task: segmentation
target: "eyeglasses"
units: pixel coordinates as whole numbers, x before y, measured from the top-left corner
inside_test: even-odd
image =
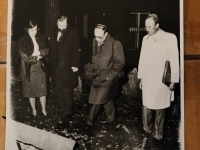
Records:
[[[94,36],[95,38],[102,39],[104,38],[104,34],[103,36]]]

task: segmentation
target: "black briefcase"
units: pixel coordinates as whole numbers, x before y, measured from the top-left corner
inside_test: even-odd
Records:
[[[162,81],[165,85],[169,87],[171,83],[171,72],[170,61],[167,60],[165,64],[165,66],[163,76]]]

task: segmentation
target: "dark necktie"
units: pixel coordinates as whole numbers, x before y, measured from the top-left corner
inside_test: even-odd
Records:
[[[58,31],[61,33],[61,34],[57,42],[60,43],[61,40],[63,36],[63,32]]]
[[[93,55],[95,55],[102,52],[102,48],[103,44],[102,44],[98,46],[98,43],[96,41],[94,47],[93,51]]]

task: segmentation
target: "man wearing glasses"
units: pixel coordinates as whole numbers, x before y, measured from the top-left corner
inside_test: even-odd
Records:
[[[107,31],[107,26],[104,24],[97,24],[94,30],[93,50],[92,63],[96,73],[96,75],[91,87],[89,99],[89,103],[92,104],[88,115],[86,120],[86,124],[90,126],[93,126],[95,120],[101,109],[102,108],[104,108],[107,118],[107,122],[116,124],[115,123],[117,122],[116,117],[114,101],[114,97],[117,85],[119,72],[120,73],[121,72],[124,66],[125,62],[123,50],[123,48],[121,44],[118,40],[115,40],[112,36],[111,37]]]

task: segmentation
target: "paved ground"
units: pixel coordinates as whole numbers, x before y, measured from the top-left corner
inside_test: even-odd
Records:
[[[126,96],[122,96],[117,99],[117,111],[119,123],[116,127],[109,124],[105,124],[105,113],[101,113],[99,117],[95,123],[95,127],[91,130],[86,129],[85,122],[86,115],[89,107],[87,103],[88,100],[89,88],[88,86],[84,86],[82,94],[80,99],[76,98],[75,102],[74,113],[73,117],[69,119],[62,123],[58,123],[59,117],[57,114],[58,110],[58,106],[55,94],[51,89],[49,97],[48,96],[47,107],[48,117],[46,118],[39,113],[39,114],[37,118],[34,121],[31,116],[31,108],[28,100],[21,97],[21,83],[18,81],[13,81],[11,89],[13,114],[13,119],[22,123],[45,130],[58,135],[78,141],[74,150],[152,150],[156,149],[161,150],[175,150],[180,149],[180,146],[178,132],[180,121],[179,117],[175,116],[172,112],[172,107],[167,110],[166,124],[165,127],[164,139],[160,141],[156,141],[148,135],[144,133],[142,129],[141,110],[141,99],[132,99]],[[37,108],[38,112],[42,111],[39,101],[37,99]]]

